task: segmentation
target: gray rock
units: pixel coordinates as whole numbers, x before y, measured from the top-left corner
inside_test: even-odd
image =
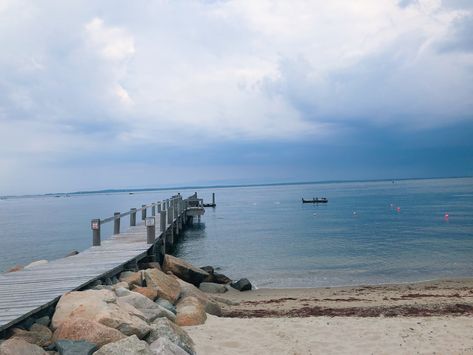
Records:
[[[129,289],[122,287],[120,287],[115,289],[115,292],[118,297],[122,297],[127,296],[131,294],[131,291]]]
[[[117,277],[115,275],[111,280],[114,285],[118,283],[119,281]]]
[[[216,283],[223,284],[227,284],[231,282],[232,280],[225,275],[223,274],[218,273],[214,273],[213,276],[213,282]]]
[[[199,269],[201,269],[205,271],[211,275],[215,274],[214,273],[214,268],[211,266],[204,266]]]
[[[107,285],[109,286],[113,285],[112,279],[110,278],[105,278],[104,282],[106,286]]]
[[[170,319],[170,320],[174,321],[176,317],[174,313],[171,312],[165,308],[155,303],[151,300],[145,296],[133,291],[129,291],[129,294],[118,298],[119,302],[127,303],[131,305],[143,313],[146,317],[146,321],[150,322],[157,318],[161,317],[165,317]]]
[[[93,354],[95,355],[156,355],[151,350],[149,346],[145,341],[139,340],[136,334],[113,343],[106,344]]]
[[[56,341],[56,347],[60,355],[90,355],[94,353],[99,348],[95,344],[82,340],[77,341],[73,340],[63,340],[65,339]]]
[[[164,337],[162,337],[150,344],[150,349],[157,355],[187,355],[190,353],[188,353],[180,347],[172,342],[168,339]]]
[[[158,298],[155,302],[157,304],[175,314],[176,314],[176,308],[172,303],[167,300],[162,298]]]
[[[45,316],[41,317],[35,320],[35,323],[40,324],[45,326],[49,326],[50,322],[51,321],[49,316]]]
[[[223,293],[227,292],[227,289],[224,284],[223,286],[222,284],[206,282],[202,282],[199,286],[199,289],[204,292],[209,293]]]
[[[146,340],[150,343],[152,343],[161,338],[166,338],[184,350],[191,355],[195,354],[194,343],[190,336],[182,328],[165,318],[161,318],[154,321],[151,325],[152,329]]]
[[[239,280],[240,281],[230,283],[230,286],[240,291],[247,291],[252,289],[252,286],[249,280],[245,278],[243,278]]]

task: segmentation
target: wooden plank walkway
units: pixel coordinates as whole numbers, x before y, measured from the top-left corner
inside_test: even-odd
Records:
[[[47,264],[16,272],[0,274],[0,332],[57,302],[64,293],[82,288],[94,281],[111,274],[120,272],[126,264],[144,258],[153,245],[146,242],[146,227],[142,224],[129,228],[127,231],[103,241],[101,246],[94,246],[76,255],[51,261]],[[159,213],[156,218],[157,231],[159,231],[160,220]],[[156,244],[164,233],[156,232]],[[166,232],[172,225],[166,224]]]

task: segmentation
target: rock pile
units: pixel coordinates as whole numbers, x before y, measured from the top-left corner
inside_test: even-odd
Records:
[[[221,312],[219,301],[210,294],[225,293],[232,280],[224,275],[215,273],[213,267],[198,268],[176,257],[166,255],[162,267],[154,262],[139,264],[144,269],[137,271],[125,271],[115,277],[96,281],[86,290],[66,293],[60,299],[53,313],[36,319],[31,318],[20,326],[11,330],[7,340],[0,340],[0,355],[21,354],[62,354],[66,355],[89,354],[105,355],[112,354],[171,354],[176,355],[195,354],[193,341],[182,327],[202,324],[206,321],[207,313],[219,316]],[[230,286],[243,290],[252,288],[248,280],[243,279]]]

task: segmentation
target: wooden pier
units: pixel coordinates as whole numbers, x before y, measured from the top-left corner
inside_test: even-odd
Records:
[[[169,199],[143,206],[137,209],[133,208],[124,213],[117,212],[111,217],[104,219],[95,219],[91,221],[92,235],[92,247],[78,254],[49,262],[45,264],[15,272],[0,274],[0,333],[25,320],[34,315],[38,315],[54,306],[59,299],[64,293],[85,288],[100,280],[106,283],[109,278],[117,275],[124,270],[136,270],[139,262],[162,261],[164,254],[170,251],[177,240],[181,231],[196,217],[200,218],[205,211],[196,194],[184,200],[179,194]],[[109,239],[101,240],[101,225],[114,221],[114,235]],[[123,218],[129,216],[129,228],[121,233],[121,226]],[[141,212],[141,221],[137,221],[136,215]]]

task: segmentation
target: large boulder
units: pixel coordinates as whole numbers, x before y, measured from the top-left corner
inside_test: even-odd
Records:
[[[55,344],[58,351],[60,355],[92,355],[99,348],[95,344],[82,340],[75,341],[73,340],[58,340]]]
[[[179,297],[180,293],[180,287],[178,282],[171,276],[167,275],[163,272],[157,269],[153,268],[151,269],[144,270],[144,276],[146,283],[147,287],[150,287],[156,290],[158,297],[163,298],[168,300],[174,304]]]
[[[122,282],[127,282],[131,287],[131,285],[142,286],[142,284],[143,276],[141,271],[135,272],[129,271],[125,271],[120,274],[119,281]]]
[[[53,339],[54,341],[65,340],[83,340],[95,344],[100,347],[111,342],[117,341],[126,337],[119,331],[101,324],[95,321],[78,318],[72,318],[61,323],[54,333]]]
[[[190,354],[195,354],[194,343],[190,336],[182,328],[166,319],[161,318],[154,321],[151,325],[152,329],[146,340],[150,343],[152,343],[160,339],[165,338],[178,346],[183,349]]]
[[[176,324],[180,326],[190,326],[204,324],[206,320],[207,316],[203,305],[196,297],[190,296],[180,300],[177,304]]]
[[[243,278],[236,282],[232,282],[230,285],[231,287],[240,291],[247,291],[252,289],[252,286],[249,280],[245,278]]]
[[[143,319],[143,314],[138,310],[130,305],[126,308],[121,307],[117,302],[117,298],[113,292],[108,290],[87,290],[85,291],[76,291],[67,293],[63,295],[56,306],[56,310],[52,319],[52,329],[56,329],[60,324],[68,319],[77,318],[81,318],[95,321],[104,325],[121,331],[124,335],[131,335],[135,334],[141,338],[147,335],[150,329],[148,324]]]
[[[204,292],[207,293],[223,293],[227,292],[227,290],[226,286],[221,284],[215,283],[206,282],[202,282],[199,286],[199,289]]]
[[[211,298],[206,294],[193,285],[182,280],[177,279],[181,287],[181,299],[191,296],[197,298],[202,305],[203,305],[206,312],[213,315],[219,316],[223,315],[221,309],[218,303]]]
[[[24,355],[22,354],[29,355],[48,355],[42,348],[37,345],[28,342],[22,339],[18,338],[11,338],[1,343],[0,344],[0,354],[3,355]]]
[[[147,297],[135,292],[130,292],[129,294],[118,298],[119,305],[125,303],[139,310],[145,317],[146,321],[150,322],[159,317],[166,317],[174,321],[175,317],[173,313],[156,303],[152,301]]]
[[[23,339],[29,343],[37,345],[41,347],[47,346],[51,343],[52,333],[50,329],[46,326],[40,324],[35,323],[31,327],[29,331],[18,328],[14,328],[12,331],[12,337]]]
[[[139,293],[153,301],[158,297],[158,294],[157,290],[151,287],[144,287],[136,286],[131,290],[134,292]]]
[[[185,351],[181,348],[166,338],[159,338],[159,339],[150,344],[150,348],[153,353],[157,355],[189,355],[189,353]]]
[[[151,350],[147,342],[143,341],[139,339],[134,335],[113,343],[110,343],[104,346],[93,354],[96,355],[156,355]]]
[[[163,267],[163,271],[167,272],[171,272],[178,277],[183,280],[193,284],[197,286],[207,278],[210,274],[202,269],[198,268],[187,262],[183,260],[170,255],[166,254],[164,260]]]

